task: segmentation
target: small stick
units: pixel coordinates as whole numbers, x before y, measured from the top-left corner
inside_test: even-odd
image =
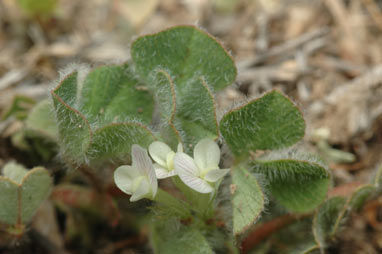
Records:
[[[305,33],[298,37],[287,41],[280,45],[272,47],[271,49],[263,54],[258,56],[251,59],[241,61],[237,65],[239,69],[245,69],[264,61],[269,58],[281,55],[291,55],[294,51],[294,50],[315,39],[324,37],[329,33],[330,29],[327,27],[323,27],[306,33]]]

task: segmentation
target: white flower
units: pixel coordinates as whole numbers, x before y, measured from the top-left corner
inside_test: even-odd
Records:
[[[209,139],[203,139],[195,146],[194,151],[194,160],[188,155],[182,152],[177,152],[174,158],[174,163],[177,173],[183,182],[191,188],[201,193],[208,193],[213,192],[214,188],[213,183],[217,182],[221,178],[225,176],[229,171],[229,169],[219,169],[218,165],[220,160],[220,151],[218,146],[213,140]]]
[[[154,141],[149,147],[149,153],[154,161],[155,161],[154,166],[155,172],[158,179],[161,179],[169,177],[176,175],[176,171],[174,169],[174,160],[175,152],[171,150],[171,149],[168,145],[164,143],[159,141]],[[183,152],[182,144],[178,144],[177,152]]]
[[[130,199],[131,202],[139,200],[145,198],[153,199],[157,193],[158,187],[158,183],[155,174],[151,159],[148,155],[146,150],[142,148],[138,145],[134,144],[132,147],[132,166],[125,165],[118,167],[114,173],[114,180],[118,188],[127,194],[132,195]]]

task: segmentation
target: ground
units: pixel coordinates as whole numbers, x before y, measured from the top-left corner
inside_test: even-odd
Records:
[[[304,143],[326,158],[333,175],[336,186],[350,186],[356,183],[369,181],[378,167],[382,165],[382,1],[378,0],[215,0],[140,0],[92,0],[86,1],[60,0],[52,14],[33,16],[20,9],[15,0],[2,0],[0,4],[0,112],[5,115],[17,95],[38,101],[46,97],[54,82],[59,76],[59,71],[74,62],[87,63],[91,65],[119,62],[129,59],[129,44],[138,35],[155,32],[177,24],[192,24],[202,28],[218,38],[235,59],[238,70],[237,82],[218,95],[219,110],[223,111],[248,98],[259,96],[265,91],[275,88],[284,92],[297,103],[306,118],[307,128]],[[382,199],[368,202],[362,211],[352,215],[352,225],[341,234],[332,253],[346,254],[351,253],[373,254],[382,253]],[[59,171],[56,163],[45,162],[42,158],[23,150],[14,135],[22,128],[21,118],[10,117],[0,122],[0,168],[8,161],[15,160],[29,167],[43,164],[55,172]],[[53,216],[51,230],[36,224],[31,230],[29,242],[49,243],[53,246],[75,250],[76,245],[66,245],[59,214],[54,215],[54,209],[50,208],[53,212],[47,212],[47,216]],[[137,243],[146,243],[144,232],[129,239],[108,238],[104,235],[98,236],[102,244],[99,253],[141,253]],[[16,244],[4,249],[5,253],[24,253],[25,249]],[[28,109],[33,103],[27,101],[22,105]],[[112,230],[102,223],[101,230]],[[117,235],[118,229],[113,228],[113,236]],[[9,240],[0,238],[0,245]],[[46,247],[44,251],[50,254],[49,249],[54,247]],[[38,245],[35,253],[40,253]]]

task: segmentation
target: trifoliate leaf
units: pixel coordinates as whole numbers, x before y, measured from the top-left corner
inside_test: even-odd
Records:
[[[186,150],[197,143],[201,139],[207,137],[215,139],[219,136],[216,117],[216,113],[213,90],[220,90],[232,83],[236,76],[236,69],[232,59],[217,41],[206,33],[192,26],[178,26],[153,35],[149,35],[138,38],[132,45],[132,55],[138,73],[141,77],[154,91],[157,103],[161,107],[162,125],[161,132],[166,142],[174,149],[178,142],[182,142]]]

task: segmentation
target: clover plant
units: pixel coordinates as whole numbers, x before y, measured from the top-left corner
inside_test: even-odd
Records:
[[[237,71],[233,59],[217,40],[204,31],[192,26],[178,26],[150,35],[140,37],[131,44],[131,59],[125,63],[100,66],[92,69],[82,66],[75,66],[66,73],[51,93],[52,103],[46,102],[39,104],[28,121],[29,130],[54,140],[59,146],[61,158],[74,168],[89,168],[96,173],[105,165],[114,165],[114,182],[132,203],[144,199],[153,200],[150,242],[155,253],[239,253],[242,240],[261,218],[265,211],[275,206],[281,211],[303,216],[314,214],[312,233],[314,237],[312,244],[300,253],[312,253],[325,250],[327,240],[334,236],[347,213],[361,204],[376,188],[376,184],[365,185],[349,199],[338,197],[327,199],[327,193],[331,183],[331,174],[321,160],[301,149],[300,142],[305,133],[305,121],[299,108],[279,90],[272,90],[222,113],[216,106],[216,95],[235,81]],[[13,195],[17,196],[18,184],[2,179],[3,183],[14,185]],[[3,217],[11,224],[18,222],[16,217]],[[29,220],[29,215],[21,220]]]

